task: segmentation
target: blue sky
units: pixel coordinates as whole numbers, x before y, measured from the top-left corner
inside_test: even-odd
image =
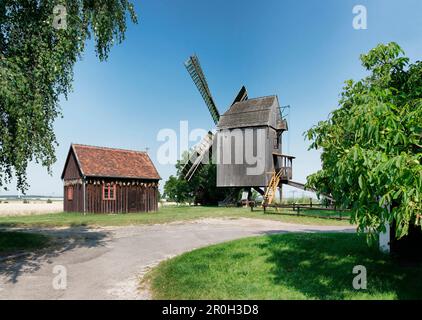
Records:
[[[358,79],[366,75],[358,59],[360,55],[382,42],[397,41],[413,61],[420,59],[422,51],[422,0],[391,1],[387,0],[322,0],[318,1],[302,0],[262,0],[258,1],[224,0],[134,0],[139,19],[139,25],[129,24],[126,41],[113,49],[107,62],[99,63],[90,43],[82,60],[75,65],[74,90],[68,100],[62,102],[63,117],[55,122],[55,131],[60,145],[57,149],[57,162],[53,168],[53,175],[49,176],[45,168],[31,163],[28,173],[30,185],[29,194],[62,195],[61,173],[70,142],[142,150],[148,147],[151,156],[164,180],[175,171],[174,166],[159,164],[155,157],[161,142],[157,141],[157,133],[164,128],[179,130],[179,121],[187,120],[191,129],[199,128],[210,129],[214,127],[211,117],[183,65],[188,56],[195,53],[199,56],[211,90],[220,112],[224,112],[242,85],[246,85],[250,97],[277,94],[282,105],[291,105],[289,130],[284,139],[284,152],[296,156],[294,167],[294,181],[305,181],[306,176],[320,168],[319,152],[307,150],[308,142],[304,140],[302,133],[320,120],[326,119],[330,111],[336,108],[339,94],[345,79]],[[353,7],[359,4],[365,5],[368,12],[368,30],[356,30],[352,27]],[[13,183],[8,193],[16,194]]]

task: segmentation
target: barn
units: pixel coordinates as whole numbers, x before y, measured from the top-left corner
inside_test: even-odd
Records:
[[[158,186],[160,177],[148,154],[144,152],[76,144],[71,144],[61,178],[64,183],[64,212],[116,213],[149,212],[158,211]]]

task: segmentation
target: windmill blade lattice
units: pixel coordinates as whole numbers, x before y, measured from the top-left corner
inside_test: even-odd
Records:
[[[214,134],[210,131],[202,140],[201,142],[194,146],[190,153],[187,161],[181,171],[182,176],[188,181],[190,181],[198,171],[199,172],[204,163],[208,163],[208,160],[211,159],[212,153],[212,147],[214,140]],[[185,62],[185,66],[192,79],[199,91],[210,113],[215,124],[217,125],[220,119],[220,114],[213,99],[199,61],[198,56],[193,55]],[[243,101],[248,99],[247,89],[243,85],[233,103]]]
[[[219,112],[213,99],[211,94],[205,77],[200,64],[198,57],[195,55],[193,55],[185,62],[185,66],[201,95],[207,106],[215,124],[219,124],[218,123],[220,116]]]

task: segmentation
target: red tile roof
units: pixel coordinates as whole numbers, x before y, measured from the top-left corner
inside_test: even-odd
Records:
[[[72,148],[74,152],[83,175],[88,176],[104,177],[123,178],[152,179],[161,179],[156,169],[149,156],[146,152],[100,147],[75,144],[72,144]]]

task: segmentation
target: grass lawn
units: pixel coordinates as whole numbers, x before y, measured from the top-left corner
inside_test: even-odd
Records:
[[[144,280],[150,285],[154,299],[422,299],[422,265],[404,266],[392,261],[374,247],[368,247],[365,237],[356,234],[340,233],[291,233],[247,238],[196,250],[163,262],[157,267],[147,274]],[[367,290],[355,290],[351,284],[355,276],[352,272],[354,265],[364,265],[367,269]]]
[[[38,234],[19,232],[12,232],[0,231],[0,256],[22,251],[31,251],[49,246],[50,238],[44,235]]]
[[[180,221],[192,220],[202,218],[240,218],[244,217],[249,218],[267,219],[291,223],[295,223],[311,225],[350,225],[348,221],[321,219],[313,217],[303,217],[277,214],[274,209],[269,209],[265,215],[262,209],[256,209],[252,213],[249,208],[202,207],[184,207],[167,207],[161,208],[159,212],[153,213],[117,214],[90,214],[84,215],[80,213],[63,213],[22,216],[10,216],[0,217],[0,227],[43,227],[66,226],[114,226],[144,224],[156,224]],[[287,208],[279,211],[294,213]]]

